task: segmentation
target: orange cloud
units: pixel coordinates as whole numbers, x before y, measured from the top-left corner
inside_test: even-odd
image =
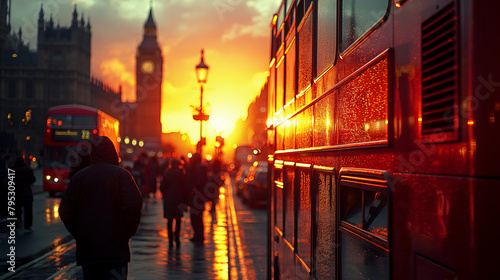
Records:
[[[123,96],[124,101],[130,101],[135,100],[135,94],[130,94],[135,92],[135,74],[127,71],[125,67],[118,58],[111,58],[113,59],[108,59],[101,62],[100,65],[101,74],[104,80],[105,80],[112,84],[118,84],[122,85],[122,89],[126,96]]]

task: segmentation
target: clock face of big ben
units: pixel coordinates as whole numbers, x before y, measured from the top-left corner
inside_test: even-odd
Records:
[[[152,61],[147,60],[147,61],[142,62],[141,67],[142,72],[148,74],[152,73],[154,70],[154,65]]]

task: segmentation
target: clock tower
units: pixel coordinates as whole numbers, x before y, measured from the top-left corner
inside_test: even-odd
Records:
[[[138,140],[143,140],[145,149],[159,149],[161,145],[161,135],[162,131],[161,122],[161,107],[163,63],[163,59],[160,47],[157,40],[157,28],[153,16],[152,6],[149,11],[149,15],[144,25],[144,33],[142,42],[138,47],[136,58],[136,101],[137,107],[133,118],[131,121],[132,130],[134,135],[129,135]]]

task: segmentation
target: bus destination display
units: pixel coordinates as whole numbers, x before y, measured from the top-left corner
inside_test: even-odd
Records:
[[[52,141],[57,142],[68,142],[89,141],[90,139],[91,131],[87,129],[54,129],[53,132],[52,137]]]

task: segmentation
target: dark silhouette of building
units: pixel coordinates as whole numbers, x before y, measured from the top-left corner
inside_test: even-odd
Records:
[[[39,12],[37,26],[37,51],[30,50],[29,44],[24,43],[21,29],[16,33],[11,33],[10,12],[10,0],[0,0],[0,132],[6,135],[11,135],[14,139],[14,147],[2,147],[11,149],[24,151],[29,155],[40,156],[43,145],[43,139],[46,113],[49,107],[64,104],[80,104],[98,108],[107,113],[118,118],[113,110],[116,106],[116,102],[121,103],[121,89],[117,90],[90,76],[91,46],[91,28],[90,21],[84,19],[83,14],[79,17],[76,4],[73,12],[71,25],[65,28],[55,24],[51,15],[47,20],[42,4]]]
[[[144,32],[143,39],[137,49],[136,62],[136,108],[129,120],[127,133],[131,137],[144,140],[144,149],[151,150],[158,150],[161,146],[161,136],[162,132],[161,123],[161,106],[163,66],[163,59],[160,47],[157,40],[157,28],[153,16],[153,11],[150,7],[149,15],[144,25]]]
[[[254,145],[259,148],[266,146],[267,136],[267,124],[268,86],[267,81],[262,88],[260,93],[251,104],[247,107],[247,117],[245,121],[241,119],[237,121],[232,137],[233,141],[240,145],[244,144],[249,145]]]

